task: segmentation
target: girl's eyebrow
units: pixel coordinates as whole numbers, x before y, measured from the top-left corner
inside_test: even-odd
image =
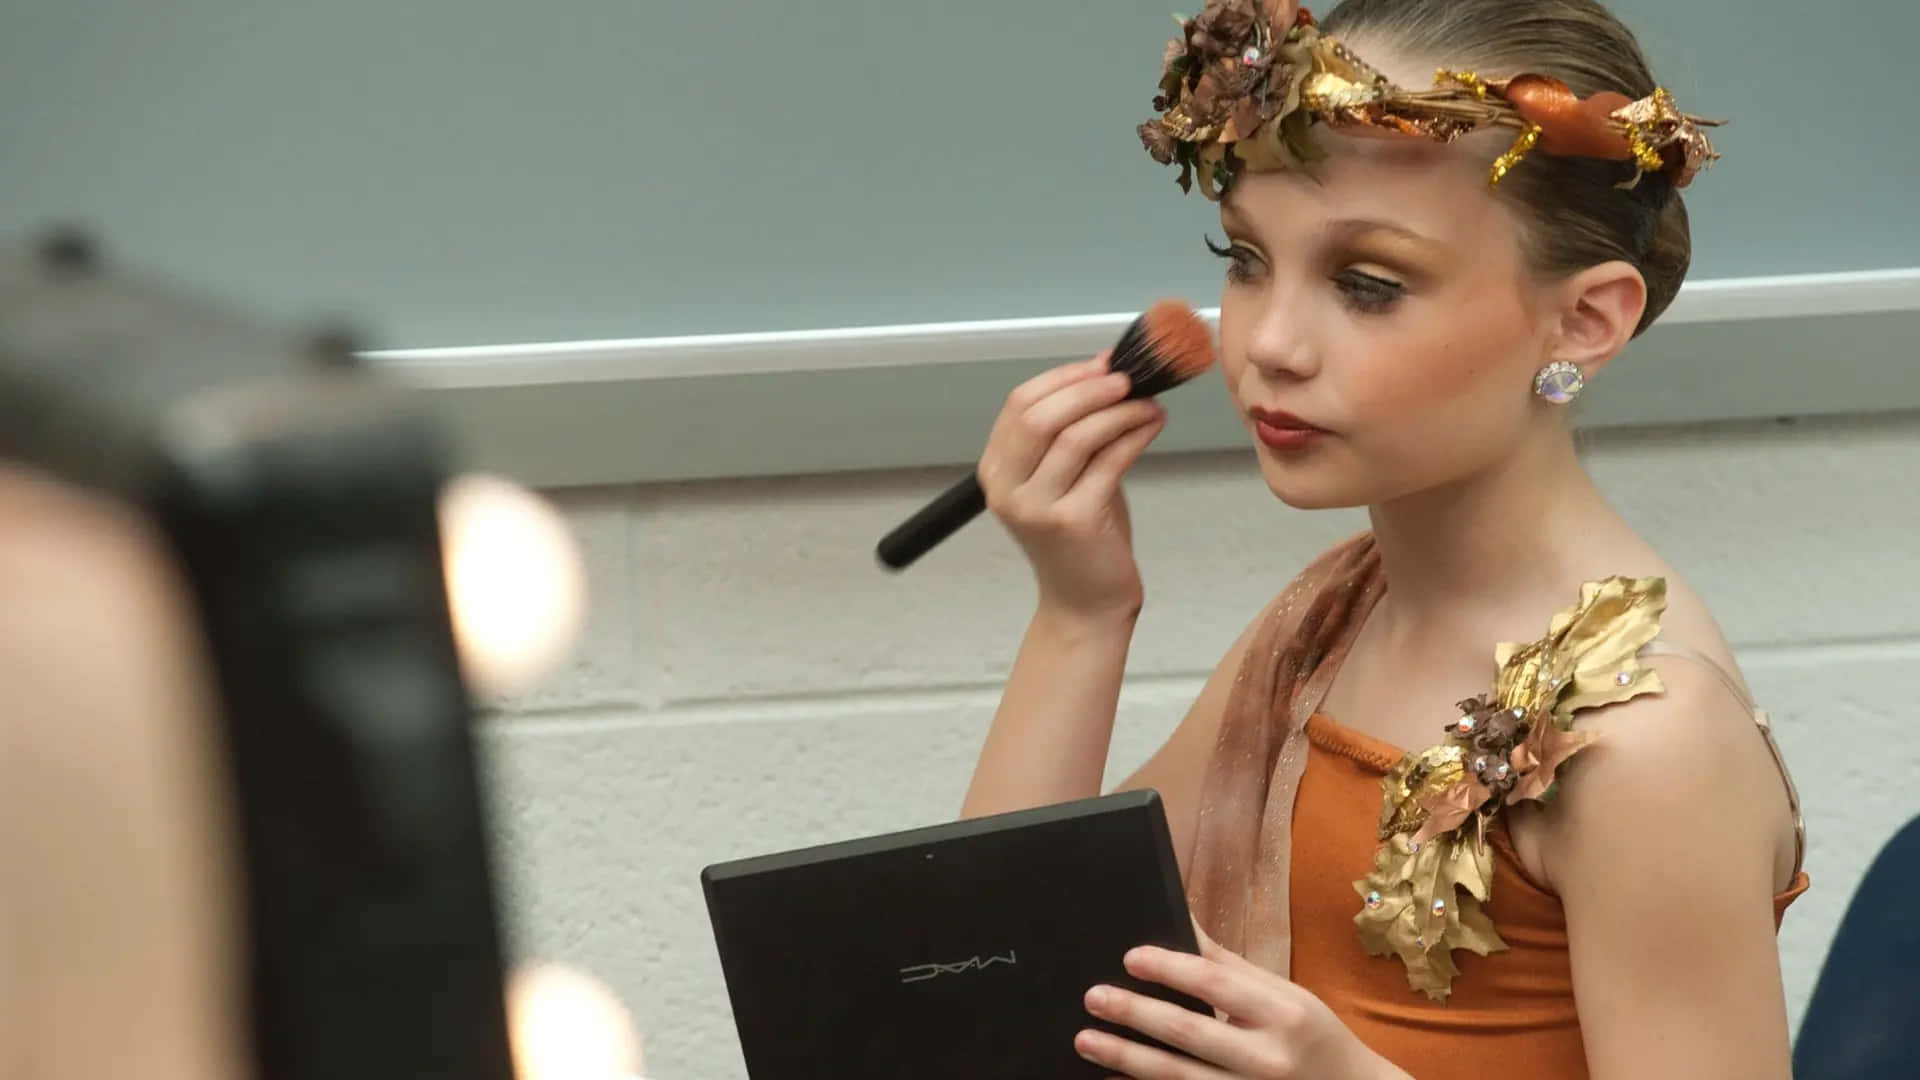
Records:
[[[1330,238],[1350,241],[1374,233],[1386,233],[1426,248],[1444,251],[1449,249],[1445,243],[1398,224],[1375,219],[1349,218],[1335,220],[1327,224],[1325,231]]]

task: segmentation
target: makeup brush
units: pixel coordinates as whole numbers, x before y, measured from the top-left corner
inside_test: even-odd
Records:
[[[1207,370],[1215,362],[1211,332],[1191,307],[1177,300],[1161,300],[1135,319],[1116,343],[1109,362],[1109,372],[1124,372],[1132,379],[1128,399],[1152,397],[1173,388]],[[987,503],[976,472],[969,473],[878,542],[877,557],[890,570],[902,570],[984,511]]]

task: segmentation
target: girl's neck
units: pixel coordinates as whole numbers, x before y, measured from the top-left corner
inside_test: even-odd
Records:
[[[1397,632],[1392,636],[1470,633],[1475,641],[1491,627],[1510,622],[1515,612],[1537,613],[1540,619],[1571,601],[1570,589],[1597,572],[1596,559],[1644,547],[1602,497],[1578,460],[1570,434],[1555,429],[1472,477],[1370,507],[1372,530],[1389,586],[1382,613]]]

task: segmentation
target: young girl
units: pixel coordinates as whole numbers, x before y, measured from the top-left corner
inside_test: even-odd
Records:
[[[1703,132],[1655,83],[1631,34],[1592,0],[1347,0],[1318,25],[1286,0],[1214,0],[1169,48],[1157,118],[1140,128],[1147,150],[1219,199],[1225,269],[1218,342],[1226,382],[1273,494],[1298,509],[1366,505],[1372,528],[1315,561],[1236,641],[1166,744],[1123,785],[1162,794],[1204,949],[1198,957],[1143,947],[1125,958],[1129,972],[1214,1004],[1207,1017],[1112,987],[1089,988],[1089,1013],[1180,1049],[1177,1056],[1089,1028],[1075,1040],[1080,1055],[1120,1075],[1153,1078],[1787,1078],[1789,1039],[1774,937],[1783,908],[1806,887],[1797,803],[1767,728],[1705,603],[1600,495],[1577,459],[1565,407],[1674,298],[1690,258],[1681,188],[1715,156]],[[967,794],[968,816],[1097,795],[1130,638],[1143,602],[1120,480],[1164,424],[1158,404],[1133,400],[1102,357],[1049,371],[1012,391],[978,466],[989,504],[1032,561],[1039,599]]]

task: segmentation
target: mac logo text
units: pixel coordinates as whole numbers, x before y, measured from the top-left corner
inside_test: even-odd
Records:
[[[950,963],[928,963],[900,968],[901,983],[910,983],[929,980],[945,975],[957,975],[972,971],[981,971],[998,964],[1015,965],[1017,961],[1015,951],[1009,950],[1005,955],[974,956],[962,961]]]

